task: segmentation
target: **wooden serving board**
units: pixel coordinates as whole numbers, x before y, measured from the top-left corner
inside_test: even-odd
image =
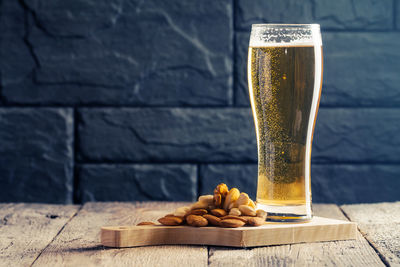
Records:
[[[210,245],[219,246],[242,247],[250,247],[271,245],[340,240],[355,239],[357,232],[357,226],[355,223],[346,221],[319,217],[314,217],[310,222],[300,223],[286,223],[266,222],[264,226],[254,227],[224,228],[216,227],[207,227],[173,226],[154,225],[148,226],[109,226],[101,228],[101,244],[108,247],[131,247],[155,245],[180,244]]]

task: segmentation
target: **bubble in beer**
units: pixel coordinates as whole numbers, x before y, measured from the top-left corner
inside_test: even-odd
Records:
[[[252,104],[258,138],[258,152],[259,170],[257,200],[264,200],[270,204],[288,201],[295,204],[302,204],[305,200],[305,154],[310,113],[313,99],[315,72],[314,46],[274,46],[255,47],[249,46],[249,81]]]

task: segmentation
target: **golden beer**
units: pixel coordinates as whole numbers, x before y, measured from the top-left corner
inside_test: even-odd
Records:
[[[268,44],[264,46],[252,46],[250,40],[248,68],[249,87],[250,97],[256,129],[258,149],[258,170],[257,205],[271,214],[272,220],[302,220],[311,218],[311,193],[310,176],[311,144],[321,88],[322,66],[322,46],[311,43],[298,45],[294,44]]]

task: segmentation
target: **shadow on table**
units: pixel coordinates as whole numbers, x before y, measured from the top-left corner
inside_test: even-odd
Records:
[[[94,246],[87,247],[81,248],[72,248],[60,249],[57,251],[70,252],[76,253],[83,252],[98,251],[103,250],[107,250],[114,249],[116,248],[106,247],[102,245],[96,245]]]

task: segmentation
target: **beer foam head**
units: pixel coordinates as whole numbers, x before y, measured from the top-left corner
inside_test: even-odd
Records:
[[[253,24],[250,37],[250,41],[249,45],[252,47],[281,46],[321,46],[322,44],[320,32],[320,28],[318,24]]]

